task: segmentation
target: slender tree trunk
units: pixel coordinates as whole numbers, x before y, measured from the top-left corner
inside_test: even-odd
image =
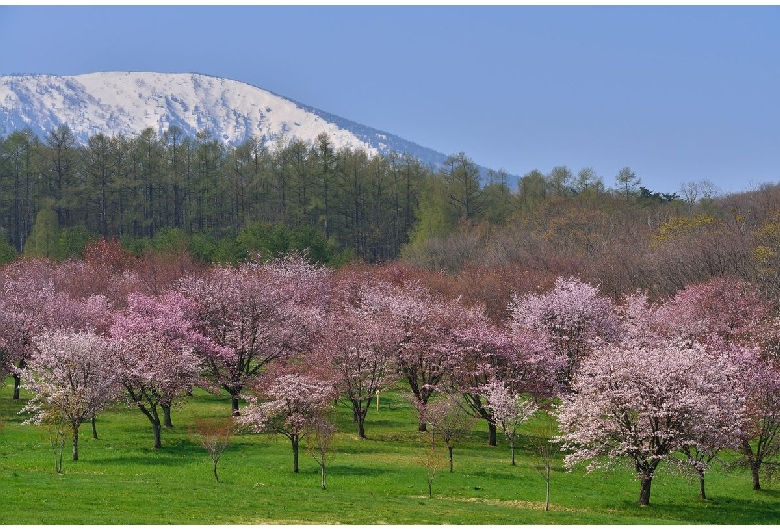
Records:
[[[699,471],[699,479],[700,493],[700,497],[702,500],[706,500],[705,487],[705,473],[702,469],[702,471]]]
[[[326,466],[324,462],[320,465],[321,469],[321,486],[324,491],[326,488]]]
[[[362,439],[366,439],[364,424],[364,421],[361,417],[358,421],[358,433],[360,438]]]
[[[13,395],[13,400],[19,400],[20,398],[20,376],[18,375],[13,375],[14,384]]]
[[[549,462],[547,462],[545,468],[546,495],[545,507],[545,511],[549,511],[550,499],[550,480],[551,466]]]
[[[232,415],[234,416],[238,416],[240,415],[239,408],[239,404],[238,395],[236,395],[238,394],[232,395],[231,403],[232,407]]]
[[[649,506],[651,489],[651,485],[652,477],[643,476],[641,479],[641,486],[639,498],[639,506]]]
[[[219,483],[219,480],[217,472],[217,467],[218,461],[217,459],[213,459],[213,472],[215,479],[216,482]]]
[[[159,420],[151,420],[154,436],[154,449],[159,449],[162,447],[161,440],[161,425]]]
[[[489,446],[493,446],[493,447],[497,446],[497,429],[495,424],[488,422],[488,440]]]
[[[514,466],[516,465],[515,456],[515,442],[513,438],[511,440],[510,438],[511,458],[511,465]]]
[[[79,426],[73,426],[72,429],[73,448],[72,449],[72,461],[78,461],[78,452],[79,430]]]
[[[98,433],[96,427],[96,418],[94,414],[91,419],[91,425],[92,435],[93,439],[98,439]]]
[[[293,435],[291,438],[293,454],[293,471],[298,474],[299,471],[299,439],[298,435]]]
[[[449,460],[449,470],[452,474],[453,470],[453,448],[452,446],[448,446]]]
[[[173,427],[171,417],[171,407],[169,406],[162,405],[161,407],[163,411],[164,421],[164,426],[167,428],[171,428]]]

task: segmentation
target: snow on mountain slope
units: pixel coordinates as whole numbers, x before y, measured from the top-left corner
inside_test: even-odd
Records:
[[[178,126],[185,135],[193,137],[199,132],[206,130],[216,139],[228,145],[236,146],[253,137],[268,149],[274,149],[280,138],[290,141],[296,138],[311,146],[320,133],[327,133],[335,148],[363,149],[370,155],[395,153],[406,153],[435,168],[441,166],[447,155],[391,134],[357,123],[242,82],[207,75],[191,73],[119,72],[98,72],[73,76],[62,76],[39,74],[0,76],[0,137],[28,127],[41,138],[61,124],[67,124],[80,142],[86,143],[89,137],[100,132],[110,135],[133,136],[150,127],[160,136],[171,126]],[[482,176],[486,176],[488,169],[479,165]],[[516,181],[517,176],[510,175],[510,181]]]
[[[171,74],[116,72],[103,72],[74,76],[33,75],[29,76],[2,76],[0,83],[0,106],[3,110],[0,125],[7,132],[29,125],[36,133],[44,133],[61,123],[67,123],[81,141],[98,132],[133,135],[150,126],[160,135],[171,125],[178,125],[188,136],[207,129],[219,140],[235,146],[253,135],[272,145],[282,133],[289,139],[297,138],[309,142],[322,132],[327,133],[337,147],[365,148],[374,155],[377,149],[363,144],[354,134],[326,121],[285,98],[240,82],[197,74]]]

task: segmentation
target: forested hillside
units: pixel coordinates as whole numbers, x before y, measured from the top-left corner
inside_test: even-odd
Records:
[[[68,128],[62,126],[40,140],[27,130],[0,139],[0,224],[4,262],[18,254],[59,259],[81,254],[89,239],[116,238],[137,255],[146,249],[188,251],[194,259],[206,262],[240,262],[257,251],[267,256],[308,247],[311,260],[335,264],[350,260],[378,262],[400,259],[424,269],[450,271],[470,289],[501,294],[500,283],[547,282],[558,275],[577,275],[615,297],[638,288],[660,296],[713,276],[735,276],[762,284],[768,291],[777,292],[777,252],[780,247],[780,187],[769,184],[753,191],[727,196],[716,196],[706,182],[686,183],[678,190],[653,191],[641,186],[641,178],[625,167],[615,178],[616,187],[611,190],[591,167],[574,171],[562,165],[546,173],[536,170],[522,176],[516,189],[511,189],[504,172],[491,172],[481,179],[479,169],[465,153],[450,156],[440,169],[427,168],[411,155],[369,156],[362,151],[336,150],[324,134],[313,147],[295,141],[267,151],[251,141],[230,149],[204,132],[192,139],[173,126],[160,138],[150,129],[134,138],[96,134],[82,148]]]

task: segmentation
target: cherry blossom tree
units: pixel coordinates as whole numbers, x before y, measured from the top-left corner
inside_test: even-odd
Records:
[[[19,260],[5,266],[2,270],[2,296],[0,300],[0,346],[9,362],[4,371],[10,371],[14,378],[13,400],[18,400],[21,379],[19,370],[23,370],[34,349],[33,338],[42,332],[47,322],[47,304],[55,295],[51,264],[44,260],[36,259],[32,260]]]
[[[0,376],[10,372],[14,377],[14,399],[19,399],[20,374],[34,350],[34,338],[46,329],[61,329],[105,331],[109,320],[109,304],[105,297],[97,294],[77,299],[56,288],[56,267],[52,262],[36,259],[16,261],[4,267],[0,273],[2,288],[0,292],[0,350],[5,363],[0,370]]]
[[[568,383],[579,364],[593,349],[601,344],[614,341],[619,335],[618,321],[612,301],[600,295],[597,288],[576,278],[566,278],[558,277],[552,291],[542,294],[513,295],[511,305],[511,327],[515,330],[521,328],[544,331],[553,347],[558,353],[566,358],[567,362],[558,377],[563,384]]]
[[[764,331],[760,328],[770,314],[771,304],[760,293],[757,287],[745,281],[722,277],[718,277],[703,283],[688,286],[660,305],[654,317],[655,324],[659,331],[669,337],[676,337],[682,340],[705,342],[715,339],[719,342],[732,343],[755,343],[758,333]]]
[[[745,438],[746,397],[742,380],[745,367],[744,359],[753,357],[751,349],[723,344],[717,345],[708,345],[708,354],[698,361],[711,363],[706,372],[717,373],[717,377],[701,380],[702,390],[708,397],[710,404],[703,419],[690,425],[690,438],[687,443],[683,443],[680,450],[684,456],[681,463],[685,467],[695,473],[699,481],[699,494],[701,499],[706,499],[705,474],[722,449],[740,450],[740,441]]]
[[[239,414],[239,396],[271,363],[284,361],[302,352],[309,346],[319,327],[326,291],[327,272],[321,267],[311,265],[299,257],[289,257],[266,264],[248,263],[235,268],[217,267],[200,276],[189,276],[182,281],[181,292],[196,304],[202,332],[221,349],[203,357],[217,382],[231,396],[233,415]]]
[[[414,280],[400,286],[388,285],[382,290],[377,292],[377,309],[381,309],[387,324],[395,326],[400,330],[400,340],[395,353],[395,363],[400,375],[408,384],[411,391],[411,400],[419,412],[418,423],[418,431],[426,431],[426,423],[424,416],[425,408],[430,398],[448,375],[452,373],[454,358],[451,354],[452,348],[452,335],[460,320],[463,307],[458,301],[434,295]]]
[[[519,435],[517,431],[520,425],[526,421],[538,410],[538,406],[530,400],[507,388],[504,383],[493,379],[482,389],[487,400],[488,406],[492,413],[495,422],[501,428],[510,444],[511,452],[511,465],[516,465],[515,458],[515,446]]]
[[[744,426],[744,435],[740,441],[740,449],[743,458],[741,463],[751,470],[753,490],[761,490],[760,480],[761,474],[771,477],[780,467],[780,414],[780,367],[775,359],[763,359],[756,353],[742,357],[740,380],[743,386],[745,405],[747,409]]]
[[[34,395],[21,411],[34,413],[27,423],[42,424],[56,416],[62,418],[71,428],[73,446],[72,457],[74,461],[79,459],[79,428],[83,422],[93,418],[98,411],[117,397],[119,390],[119,382],[113,356],[106,340],[90,331],[47,331],[34,338],[35,349],[22,372],[23,386]]]
[[[402,339],[402,330],[393,324],[387,313],[382,294],[389,286],[380,282],[375,284],[361,285],[352,278],[347,278],[334,289],[340,295],[332,301],[327,322],[311,356],[320,369],[328,372],[327,377],[334,382],[340,394],[351,406],[354,420],[357,424],[360,438],[365,438],[365,418],[378,392],[387,388],[397,378],[393,363],[396,350]]]
[[[255,432],[272,431],[286,436],[292,444],[293,460],[293,471],[297,473],[299,469],[299,442],[314,428],[316,423],[331,405],[334,397],[334,389],[331,384],[303,374],[290,373],[276,376],[267,388],[257,388],[253,393],[246,396],[247,404],[238,420],[239,424],[250,427]]]
[[[473,429],[476,419],[467,410],[457,394],[445,394],[444,398],[430,402],[424,412],[424,419],[431,427],[431,436],[437,436],[444,441],[448,449],[449,463],[449,471],[453,473],[453,452],[456,443]]]
[[[563,397],[558,416],[563,450],[571,451],[564,460],[569,468],[580,462],[589,462],[588,469],[608,468],[623,460],[631,463],[641,483],[639,505],[649,505],[652,480],[659,464],[687,445],[705,446],[700,431],[713,423],[713,417],[723,413],[717,408],[721,401],[712,398],[729,387],[727,377],[734,372],[725,372],[701,344],[682,345],[678,343],[654,344],[627,343],[602,346],[583,361],[573,380],[571,394]],[[723,426],[723,421],[716,421],[717,429]]]
[[[171,292],[158,297],[135,293],[128,296],[127,308],[116,313],[110,330],[119,365],[118,370],[130,404],[136,406],[150,421],[153,428],[155,448],[161,448],[161,410],[168,425],[170,423],[170,409],[176,400],[200,382],[201,358],[196,352],[196,348],[208,346],[208,341],[194,329],[193,324],[187,317],[188,301],[178,293]]]
[[[551,348],[546,336],[536,330],[522,329],[509,330],[491,323],[480,306],[464,311],[453,335],[451,350],[456,362],[452,377],[454,388],[464,396],[466,402],[477,417],[485,419],[488,423],[488,444],[496,446],[496,421],[484,394],[484,388],[491,380],[499,380],[514,392],[532,396],[536,399],[552,397],[557,391],[555,375],[561,366],[563,357]]]

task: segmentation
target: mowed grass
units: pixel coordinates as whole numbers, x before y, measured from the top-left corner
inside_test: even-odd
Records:
[[[11,387],[0,387],[0,524],[578,524],[780,524],[780,494],[774,485],[754,493],[748,472],[713,470],[708,476],[709,501],[698,499],[698,484],[663,467],[654,480],[650,508],[637,507],[639,485],[628,470],[587,474],[582,469],[567,473],[558,457],[551,479],[551,511],[544,512],[545,482],[534,466],[539,463],[528,433],[521,441],[516,466],[510,466],[509,445],[501,438],[498,447],[488,447],[486,425],[482,421],[455,449],[453,474],[444,465],[433,481],[433,498],[429,498],[425,467],[419,462],[424,450],[413,409],[396,394],[382,395],[380,409],[369,410],[366,426],[367,440],[359,440],[349,410],[338,407],[338,430],[325,491],[320,488],[320,466],[301,448],[300,473],[292,473],[292,452],[287,438],[265,434],[236,434],[219,463],[220,483],[214,482],[209,454],[189,438],[195,417],[214,417],[229,414],[229,399],[198,392],[173,411],[173,428],[163,430],[163,449],[153,450],[151,425],[139,411],[118,406],[98,416],[99,440],[92,439],[89,424],[81,428],[80,461],[70,461],[70,441],[66,444],[63,475],[55,474],[52,450],[44,429],[20,424],[25,419],[17,414],[23,403],[11,400]]]

